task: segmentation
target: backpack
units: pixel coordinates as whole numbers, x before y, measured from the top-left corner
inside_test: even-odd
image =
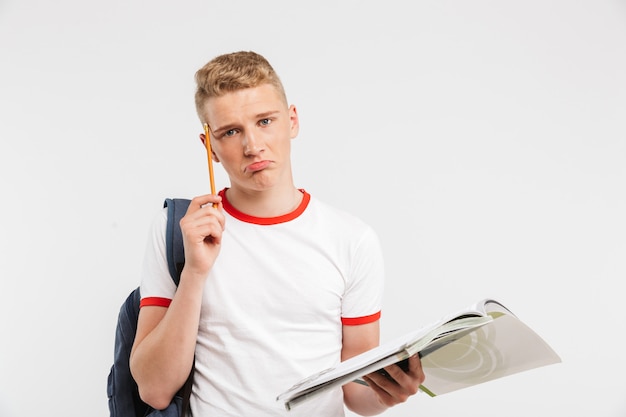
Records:
[[[120,308],[116,330],[114,350],[114,361],[107,379],[107,392],[110,417],[144,417],[149,416],[178,417],[183,416],[188,407],[188,402],[191,391],[193,372],[193,367],[187,380],[168,408],[164,410],[154,410],[140,399],[137,385],[130,372],[129,365],[129,359],[137,328],[137,321],[139,312],[140,290],[138,286],[128,296]],[[163,204],[168,209],[166,233],[166,248],[169,271],[174,282],[178,285],[184,264],[184,250],[179,222],[186,213],[190,200],[184,199],[168,199]]]

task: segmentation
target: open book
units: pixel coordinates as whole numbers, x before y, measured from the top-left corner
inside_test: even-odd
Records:
[[[440,395],[509,375],[539,367],[560,362],[560,358],[547,343],[498,301],[491,299],[486,299],[430,324],[340,363],[335,367],[321,371],[299,382],[276,398],[289,409],[323,391],[352,382],[366,384],[361,377],[395,363],[400,365],[412,355],[419,354],[426,377],[420,390],[431,396]]]

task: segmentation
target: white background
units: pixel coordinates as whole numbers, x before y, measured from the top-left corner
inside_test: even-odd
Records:
[[[499,299],[536,331],[558,352],[564,362],[435,398],[419,395],[385,414],[391,416],[626,416],[623,289],[626,261],[626,3],[618,0],[434,1],[156,1],[0,0],[0,173],[1,177],[0,256],[0,417],[50,415],[107,417],[106,378],[112,362],[114,331],[120,304],[137,283],[148,225],[166,197],[191,197],[208,191],[206,159],[197,136],[202,131],[193,106],[194,72],[216,54],[252,49],[265,55],[283,78],[290,102],[297,105],[301,119],[301,133],[293,144],[296,184],[319,198],[354,213],[374,226],[383,241],[388,275],[381,336],[386,340],[487,296]],[[218,165],[217,187],[228,185]]]

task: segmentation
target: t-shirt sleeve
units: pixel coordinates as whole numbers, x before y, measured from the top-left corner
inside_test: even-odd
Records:
[[[371,323],[380,318],[384,288],[384,264],[381,246],[377,235],[372,228],[367,227],[361,237],[357,242],[354,249],[348,282],[342,305],[342,325],[355,325]]]
[[[168,306],[172,299],[176,290],[176,286],[170,275],[167,262],[165,237],[167,224],[167,210],[165,207],[152,221],[148,237],[142,266],[140,290],[141,296],[141,307],[151,305]]]

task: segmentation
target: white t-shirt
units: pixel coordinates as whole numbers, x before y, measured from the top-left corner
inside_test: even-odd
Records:
[[[384,276],[382,253],[377,235],[370,227],[355,217],[321,202],[302,190],[304,197],[301,204],[294,212],[276,218],[256,218],[238,211],[228,203],[224,189],[222,194],[226,220],[220,253],[206,281],[197,342],[194,383],[190,407],[194,416],[288,416],[292,417],[307,416],[339,417],[344,415],[343,396],[340,388],[297,406],[289,412],[275,398],[304,377],[336,365],[339,361],[342,344],[342,325],[364,324],[378,320],[380,315]],[[165,248],[166,209],[155,220],[147,248],[141,282],[142,305],[168,305],[177,290],[168,272]]]

